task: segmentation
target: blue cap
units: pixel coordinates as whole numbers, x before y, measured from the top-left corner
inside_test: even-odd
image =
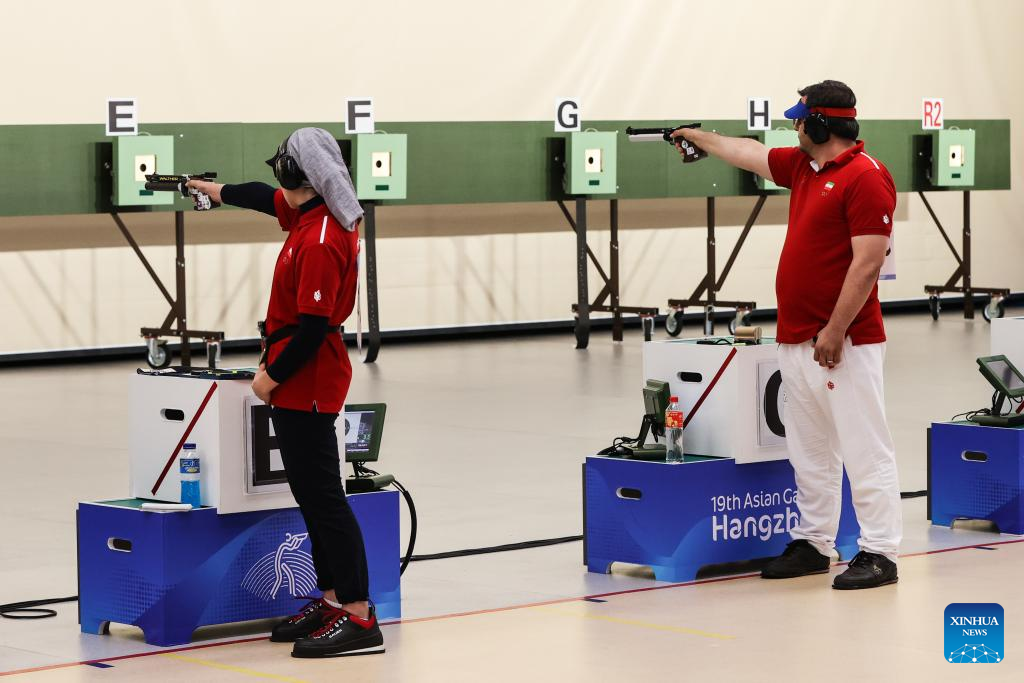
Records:
[[[196,444],[194,443],[185,443],[182,447],[186,450],[192,450],[196,449]]]
[[[802,101],[798,101],[795,105],[791,107],[784,112],[784,118],[792,120],[801,120],[807,118],[811,112],[811,109]]]

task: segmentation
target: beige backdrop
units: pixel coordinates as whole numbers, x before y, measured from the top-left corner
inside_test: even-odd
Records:
[[[750,2],[414,2],[358,3],[319,0],[293,4],[227,1],[184,6],[58,1],[5,6],[0,33],[0,60],[22,68],[6,70],[0,124],[101,122],[106,96],[138,97],[142,122],[303,121],[340,119],[346,96],[374,96],[378,120],[547,120],[556,96],[580,96],[586,119],[677,118],[741,118],[748,96],[770,96],[777,113],[792,102],[797,87],[828,77],[844,80],[856,90],[863,118],[919,118],[922,96],[943,96],[948,118],[1011,118],[1014,131],[1024,122],[1019,29],[1024,23],[1024,4],[1016,0],[969,2],[946,0],[785,5]],[[567,317],[575,293],[573,239],[554,205],[382,208],[379,247],[382,327],[395,328]],[[135,343],[139,326],[160,323],[167,308],[107,216],[74,216],[0,220],[0,352]],[[224,211],[216,216],[189,216],[190,320],[192,326],[225,330],[230,337],[249,336],[264,307],[279,234],[269,218]],[[640,305],[664,305],[665,298],[690,294],[704,265],[703,202],[623,202],[623,300]],[[1024,289],[1024,241],[1019,234],[1024,194],[1018,190],[974,194],[975,283]],[[898,279],[881,287],[884,300],[921,297],[923,283],[944,282],[955,264],[917,197],[901,194],[896,226]],[[774,268],[784,234],[785,199],[771,199],[723,294],[774,306]],[[132,217],[159,272],[171,279],[170,217]],[[932,195],[941,218],[958,234],[960,197]],[[722,223],[741,224],[752,199],[723,200]],[[719,232],[720,263],[739,230],[725,227]],[[592,232],[595,252],[607,257],[606,233]],[[1024,163],[1014,149],[1011,173],[1019,179]]]

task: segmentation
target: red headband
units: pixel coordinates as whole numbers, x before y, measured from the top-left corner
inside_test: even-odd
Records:
[[[812,106],[811,111],[821,113],[829,117],[846,118],[856,118],[857,114],[856,109],[852,107],[848,108],[813,107]]]

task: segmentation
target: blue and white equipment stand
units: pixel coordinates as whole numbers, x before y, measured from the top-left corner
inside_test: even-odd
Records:
[[[790,540],[789,532],[799,520],[793,471],[786,459],[738,465],[734,459],[687,456],[683,464],[633,461],[595,455],[585,460],[585,561],[590,572],[607,573],[614,562],[649,566],[659,581],[682,582],[696,579],[702,568],[750,561],[780,555]],[[836,544],[841,558],[848,560],[856,553],[859,530],[852,507],[849,483],[844,476],[842,511]]]
[[[1024,427],[997,427],[980,425],[969,422],[932,423],[930,432],[929,465],[929,517],[934,525],[952,526],[955,520],[963,519],[991,521],[1003,533],[1024,535],[1024,500],[1021,495],[1024,485]]]
[[[606,573],[614,561],[650,566],[659,580],[674,582],[694,580],[702,568],[777,556],[791,539],[788,532],[799,522],[793,469],[789,463],[784,424],[785,397],[773,338],[754,345],[736,344],[728,337],[647,342],[644,346],[644,379],[668,382],[671,394],[680,398],[685,417],[684,446],[689,454],[682,465],[594,456],[585,461],[585,561],[590,571]],[[844,475],[842,512],[836,543],[841,558],[850,559],[857,551],[858,529],[848,482]]]
[[[309,596],[319,596],[307,532],[298,508],[258,511],[223,515],[212,507],[183,512],[151,512],[140,510],[141,500],[131,499],[102,502],[80,502],[77,514],[80,624],[83,633],[105,634],[111,621],[141,627],[148,644],[166,646],[190,643],[194,630],[200,626],[287,616],[297,613]],[[364,536],[370,580],[370,596],[382,621],[401,617],[400,587],[399,494],[390,490],[348,496]]]

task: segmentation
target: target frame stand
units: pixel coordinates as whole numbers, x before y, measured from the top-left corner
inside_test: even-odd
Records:
[[[146,341],[147,362],[154,370],[170,366],[172,357],[164,337],[177,337],[180,342],[181,367],[190,368],[192,359],[191,339],[202,339],[206,344],[207,367],[216,368],[220,358],[224,333],[220,331],[194,330],[188,328],[185,246],[185,220],[183,210],[174,210],[175,282],[175,296],[171,295],[144,254],[119,213],[119,209],[124,207],[142,209],[154,206],[173,206],[175,193],[146,190],[146,175],[156,173],[172,174],[174,165],[174,137],[167,135],[116,136],[113,143],[112,160],[107,166],[112,178],[111,217],[147,272],[170,306],[170,310],[160,327],[141,327],[140,334]]]
[[[554,157],[555,172],[562,171],[562,191],[575,202],[575,216],[567,209],[565,200],[557,199],[556,203],[576,237],[577,301],[571,307],[574,318],[574,332],[577,350],[586,349],[589,343],[591,312],[612,313],[612,341],[623,342],[623,314],[635,314],[640,317],[645,341],[651,341],[654,320],[659,311],[657,307],[630,306],[620,303],[619,248],[619,199],[609,197],[610,257],[609,266],[610,274],[605,271],[587,241],[588,220],[587,209],[588,196],[615,195],[618,191],[617,178],[617,136],[615,132],[584,131],[571,133],[565,140],[565,149]],[[593,263],[604,284],[594,301],[590,301],[588,277],[589,263]]]
[[[353,142],[354,150],[354,177],[356,193],[364,209],[363,221],[365,254],[367,311],[368,322],[365,351],[363,355],[363,363],[374,363],[379,355],[381,344],[376,240],[377,208],[384,201],[406,199],[408,180],[408,140],[406,134],[389,134],[377,132],[356,135]],[[359,351],[363,353],[362,332],[360,328],[356,338]]]
[[[973,319],[975,315],[974,293],[989,294],[989,302],[982,308],[983,318],[989,323],[995,318],[1002,318],[1005,314],[1004,299],[1010,295],[1010,288],[977,287],[972,284],[971,222],[970,191],[966,189],[963,193],[963,205],[962,254],[956,249],[937,215],[922,190],[917,193],[924,204],[931,218],[957,262],[957,267],[944,285],[925,285],[924,290],[928,297],[929,310],[933,320],[938,320],[941,310],[941,294],[953,292],[963,294],[964,299],[963,308],[965,319]],[[955,284],[962,281],[961,285]]]
[[[115,223],[171,308],[160,327],[142,327],[139,334],[146,340],[147,362],[154,369],[167,368],[171,363],[171,354],[164,337],[177,337],[180,341],[181,366],[187,369],[192,367],[192,352],[190,340],[199,338],[205,342],[207,367],[216,369],[221,357],[221,347],[225,336],[223,331],[213,331],[189,329],[187,321],[187,296],[185,250],[185,224],[183,211],[175,211],[175,296],[172,296],[151,265],[117,211],[110,212]]]
[[[761,193],[758,198],[731,253],[721,274],[716,277],[716,212],[715,197],[707,197],[707,231],[706,244],[707,272],[691,295],[684,299],[670,298],[667,303],[669,311],[665,321],[666,332],[671,336],[678,336],[681,332],[685,314],[685,308],[697,306],[704,308],[704,334],[709,336],[714,334],[714,313],[716,307],[731,308],[736,309],[736,316],[728,323],[729,334],[735,333],[736,327],[748,325],[750,321],[750,315],[756,308],[756,301],[742,301],[720,300],[717,297],[768,197],[767,193]]]

